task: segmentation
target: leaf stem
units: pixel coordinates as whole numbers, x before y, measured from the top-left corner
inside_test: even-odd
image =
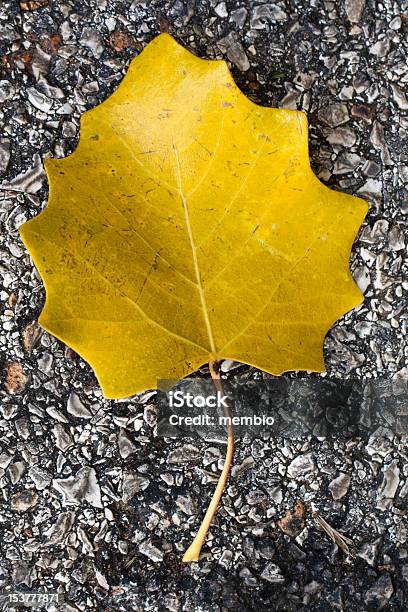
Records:
[[[184,554],[182,562],[194,562],[199,560],[201,549],[211,524],[216,512],[226,483],[232,462],[234,447],[234,433],[231,418],[231,412],[229,406],[224,406],[224,414],[227,419],[228,442],[225,463],[216,488],[200,527],[192,543]],[[220,375],[220,364],[216,361],[209,361],[209,367],[216,390],[223,396],[224,392],[223,386]]]

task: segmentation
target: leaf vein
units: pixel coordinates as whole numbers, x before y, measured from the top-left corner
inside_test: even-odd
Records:
[[[182,189],[181,169],[177,149],[173,138],[173,149],[175,157],[177,174],[179,186],[179,193],[185,215],[185,221],[189,239],[193,260],[194,267],[197,280],[197,284],[200,297],[201,304],[209,341],[213,355],[215,356],[217,352],[216,349],[210,320],[204,292],[198,263],[196,247],[194,240],[189,213],[188,204]]]
[[[252,318],[252,320],[239,332],[220,349],[220,354],[241,336],[246,334],[246,332],[259,316],[270,304],[274,296],[284,281],[286,280],[299,264],[309,253],[317,241],[320,236],[316,236],[312,241],[308,248],[305,251],[294,263],[289,269],[280,279],[266,302]],[[329,227],[328,231],[343,219],[344,213],[343,213],[337,217]]]
[[[66,246],[59,245],[37,231],[33,230],[31,231],[35,234],[61,250],[63,250],[79,258],[87,265],[105,282],[116,292],[131,303],[140,314],[146,318],[149,322],[163,331],[167,334],[172,336],[178,339],[193,345],[207,353],[209,349],[177,333],[170,330],[154,319],[149,316],[133,299],[122,290],[117,287],[95,267],[92,263],[77,252],[70,251]]]

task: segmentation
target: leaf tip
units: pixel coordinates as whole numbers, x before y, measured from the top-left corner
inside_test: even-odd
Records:
[[[149,48],[152,49],[156,47],[158,48],[159,52],[163,57],[167,57],[169,53],[174,52],[191,53],[183,46],[170,34],[165,32],[159,34],[143,49],[142,53]]]

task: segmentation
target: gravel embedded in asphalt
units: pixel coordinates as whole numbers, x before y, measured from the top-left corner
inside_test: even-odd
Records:
[[[327,376],[392,381],[396,395],[408,392],[407,303],[407,69],[407,5],[401,1],[374,2],[370,0],[270,2],[61,0],[3,1],[0,6],[0,287],[1,305],[0,486],[2,490],[0,561],[0,590],[60,591],[66,599],[65,610],[193,610],[200,612],[267,610],[406,610],[408,606],[407,437],[385,429],[381,438],[269,439],[246,437],[238,442],[232,474],[199,564],[183,565],[179,562],[202,518],[223,463],[224,445],[195,439],[167,440],[156,436],[157,404],[155,394],[147,393],[125,401],[104,400],[90,367],[75,354],[41,329],[36,323],[44,301],[44,288],[18,235],[18,227],[44,208],[48,193],[43,158],[67,156],[78,143],[80,115],[105,99],[117,87],[131,59],[159,32],[168,31],[200,57],[226,59],[241,90],[257,103],[303,110],[308,115],[311,164],[316,173],[329,187],[367,198],[371,209],[351,253],[351,269],[366,298],[364,304],[336,322],[325,341]],[[223,373],[245,385],[257,382],[261,373],[227,362]],[[317,523],[315,513],[353,542],[349,557]],[[289,511],[294,517],[289,535],[277,524]],[[295,504],[301,499],[305,505],[305,519],[295,518]]]

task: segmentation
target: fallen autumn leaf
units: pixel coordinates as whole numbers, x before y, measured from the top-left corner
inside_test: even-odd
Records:
[[[336,319],[361,302],[362,296],[349,271],[349,253],[356,233],[368,208],[364,200],[327,189],[315,176],[309,166],[306,116],[302,112],[261,107],[248,100],[235,85],[224,61],[201,60],[182,48],[166,33],[155,38],[131,64],[123,82],[110,99],[82,116],[80,142],[75,152],[65,159],[47,159],[46,167],[50,188],[49,204],[41,214],[21,227],[21,235],[44,281],[48,298],[39,321],[44,328],[68,344],[92,365],[106,397],[122,398],[157,385],[157,378],[182,378],[210,360],[231,359],[250,364],[276,375],[288,370],[324,370],[323,339]]]
[[[219,360],[230,359],[250,364],[276,375],[288,370],[324,370],[323,343],[326,333],[337,318],[361,302],[363,296],[350,275],[349,255],[353,239],[368,208],[364,200],[329,190],[315,177],[309,165],[306,117],[301,112],[261,107],[248,100],[237,88],[224,62],[201,60],[182,48],[167,33],[157,37],[132,63],[121,86],[107,101],[82,116],[80,142],[75,152],[65,159],[45,162],[51,192],[46,210],[21,227],[21,235],[45,283],[47,300],[39,321],[44,328],[68,344],[92,365],[106,397],[119,399],[156,386],[158,379],[182,378],[208,361],[216,389],[221,388]],[[232,459],[234,436],[229,426],[226,462],[201,527],[182,561],[196,561],[225,486]]]

